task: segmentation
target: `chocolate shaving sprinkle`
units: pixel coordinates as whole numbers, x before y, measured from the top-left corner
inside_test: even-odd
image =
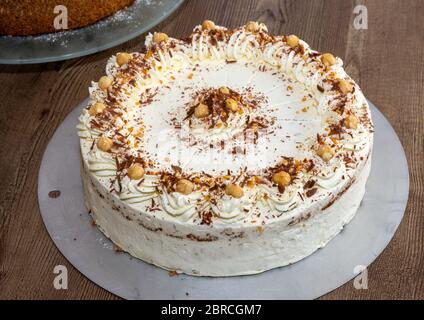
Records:
[[[313,188],[315,186],[316,182],[315,180],[309,180],[304,186],[304,188],[305,190]]]
[[[315,189],[311,189],[306,192],[306,196],[309,198],[315,195],[318,190],[317,188],[313,188]]]
[[[55,191],[50,191],[48,195],[50,198],[55,199],[59,197],[60,197],[61,193],[59,190],[53,190]]]

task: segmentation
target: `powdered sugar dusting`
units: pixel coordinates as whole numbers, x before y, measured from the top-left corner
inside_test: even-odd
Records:
[[[72,30],[69,30],[33,36],[13,36],[13,38],[32,39],[32,41],[45,41],[62,46],[66,46],[73,37],[81,35],[84,31],[89,30],[95,31],[104,29],[108,25],[121,24],[132,24],[137,22],[137,12],[153,5],[159,6],[163,6],[163,1],[145,0],[135,0],[133,4],[127,8],[118,11],[114,14],[99,21],[91,25],[85,27]],[[12,37],[11,35],[6,37]]]
[[[0,36],[0,47],[11,48],[11,50],[0,50],[0,63],[13,64],[39,63],[64,60],[83,56],[107,49],[132,39],[147,31],[165,18],[182,4],[183,0],[135,0],[135,2],[127,8],[117,12],[113,15],[89,26],[73,30],[68,30],[54,33],[32,36]]]

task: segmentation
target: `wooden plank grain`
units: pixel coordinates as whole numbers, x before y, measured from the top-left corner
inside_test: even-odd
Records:
[[[345,60],[347,68],[357,79],[368,98],[375,102],[394,127],[399,136],[407,154],[411,174],[410,197],[404,220],[390,245],[368,270],[370,285],[368,291],[353,290],[349,283],[327,297],[366,298],[424,299],[423,281],[424,277],[423,260],[424,219],[423,214],[423,162],[422,158],[424,143],[423,139],[424,135],[422,122],[424,118],[423,107],[423,91],[424,87],[423,70],[424,65],[423,26],[419,22],[424,10],[423,1],[408,1],[383,1],[368,1],[364,2],[369,12],[369,29],[360,31],[351,28],[349,32],[350,41],[347,48]]]
[[[397,1],[393,0],[257,0],[188,0],[173,16],[155,28],[176,37],[188,35],[193,26],[205,19],[212,19],[219,24],[235,27],[249,20],[259,20],[267,24],[271,32],[278,34],[297,34],[319,50],[333,52],[344,59],[347,69],[360,84],[366,94],[380,109],[394,126],[405,148],[411,170],[411,195],[405,218],[390,245],[369,269],[369,290],[355,290],[352,281],[322,298],[325,299],[345,299],[424,298],[424,247],[423,183],[424,167],[422,157],[424,150],[423,68],[424,56],[423,37],[424,33],[421,17],[424,12],[424,2],[420,0]],[[87,89],[91,81],[100,77],[104,72],[105,62],[110,55],[120,51],[135,51],[142,48],[144,35],[118,47],[90,56],[63,62],[29,66],[0,66],[0,211],[0,298],[59,299],[116,299],[118,298],[92,283],[69,264],[55,247],[44,228],[37,205],[37,179],[41,158],[47,144],[56,129],[70,111],[87,96]],[[369,13],[369,29],[360,31],[353,28],[353,8],[359,3],[367,5]],[[53,288],[53,267],[60,264],[69,269],[69,289],[61,291]]]

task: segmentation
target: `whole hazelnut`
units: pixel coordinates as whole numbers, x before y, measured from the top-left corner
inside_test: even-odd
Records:
[[[318,149],[317,153],[325,162],[329,162],[334,156],[335,154],[334,150],[329,146],[327,145],[320,145]]]
[[[203,118],[207,117],[209,114],[209,109],[207,105],[201,103],[195,108],[194,113],[195,117],[200,119]]]
[[[324,53],[321,57],[322,64],[323,62],[328,68],[336,63],[336,58],[330,53]]]
[[[225,191],[226,194],[233,197],[234,198],[238,199],[242,198],[244,194],[243,189],[239,186],[235,184],[229,184],[231,185],[227,185]]]
[[[221,86],[220,91],[222,94],[228,94],[226,95],[230,94],[230,91],[228,87],[222,87]]]
[[[352,92],[353,88],[352,84],[347,81],[343,79],[341,79],[340,81],[339,79],[338,85],[342,93],[346,94]]]
[[[289,35],[287,38],[287,44],[292,48],[294,48],[298,46],[299,44],[300,39],[295,35]]]
[[[216,27],[215,23],[213,21],[209,20],[205,20],[202,24],[202,29],[205,30],[214,30]]]
[[[281,171],[275,174],[274,175],[272,179],[274,183],[275,183],[279,186],[284,186],[284,187],[288,186],[291,182],[292,179],[291,178],[290,174],[284,171]]]
[[[101,136],[97,143],[97,146],[101,151],[108,152],[112,149],[113,143],[113,141],[109,138],[105,136]]]
[[[353,115],[349,115],[344,121],[345,126],[350,129],[357,129],[358,127],[359,121],[357,117]]]
[[[169,39],[168,35],[164,33],[155,32],[153,37],[153,41],[158,44],[166,41]]]
[[[103,112],[106,108],[106,105],[100,102],[96,102],[95,104],[90,107],[89,111],[88,111],[91,116],[94,116],[98,114]]]
[[[98,84],[100,89],[104,91],[106,91],[112,84],[112,79],[106,76],[102,76],[99,80]]]
[[[255,21],[251,21],[246,24],[246,30],[250,32],[257,32],[260,28],[260,26],[258,22]]]
[[[119,66],[121,66],[127,64],[132,58],[132,56],[128,53],[123,52],[125,53],[118,53],[116,57],[116,60]]]
[[[188,180],[184,179],[182,179],[177,182],[176,189],[177,192],[182,194],[184,195],[188,195],[192,193],[194,189],[194,186],[192,182]]]
[[[233,112],[237,112],[237,111],[239,108],[238,102],[235,100],[231,98],[230,98],[226,100],[226,106],[229,110]]]
[[[129,178],[132,180],[138,180],[142,179],[145,173],[143,166],[140,164],[134,164],[129,168],[127,173]]]

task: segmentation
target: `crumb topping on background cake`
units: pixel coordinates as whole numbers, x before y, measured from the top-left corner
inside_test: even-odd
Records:
[[[88,1],[84,0],[45,0],[41,1],[27,0],[2,0],[0,4],[0,35],[18,35],[22,36],[27,35],[35,35],[59,31],[54,28],[54,22],[57,15],[54,9],[58,6],[66,6],[68,14],[68,29],[74,29],[86,26],[92,24],[101,19],[107,17],[132,4],[135,0],[92,0]]]

